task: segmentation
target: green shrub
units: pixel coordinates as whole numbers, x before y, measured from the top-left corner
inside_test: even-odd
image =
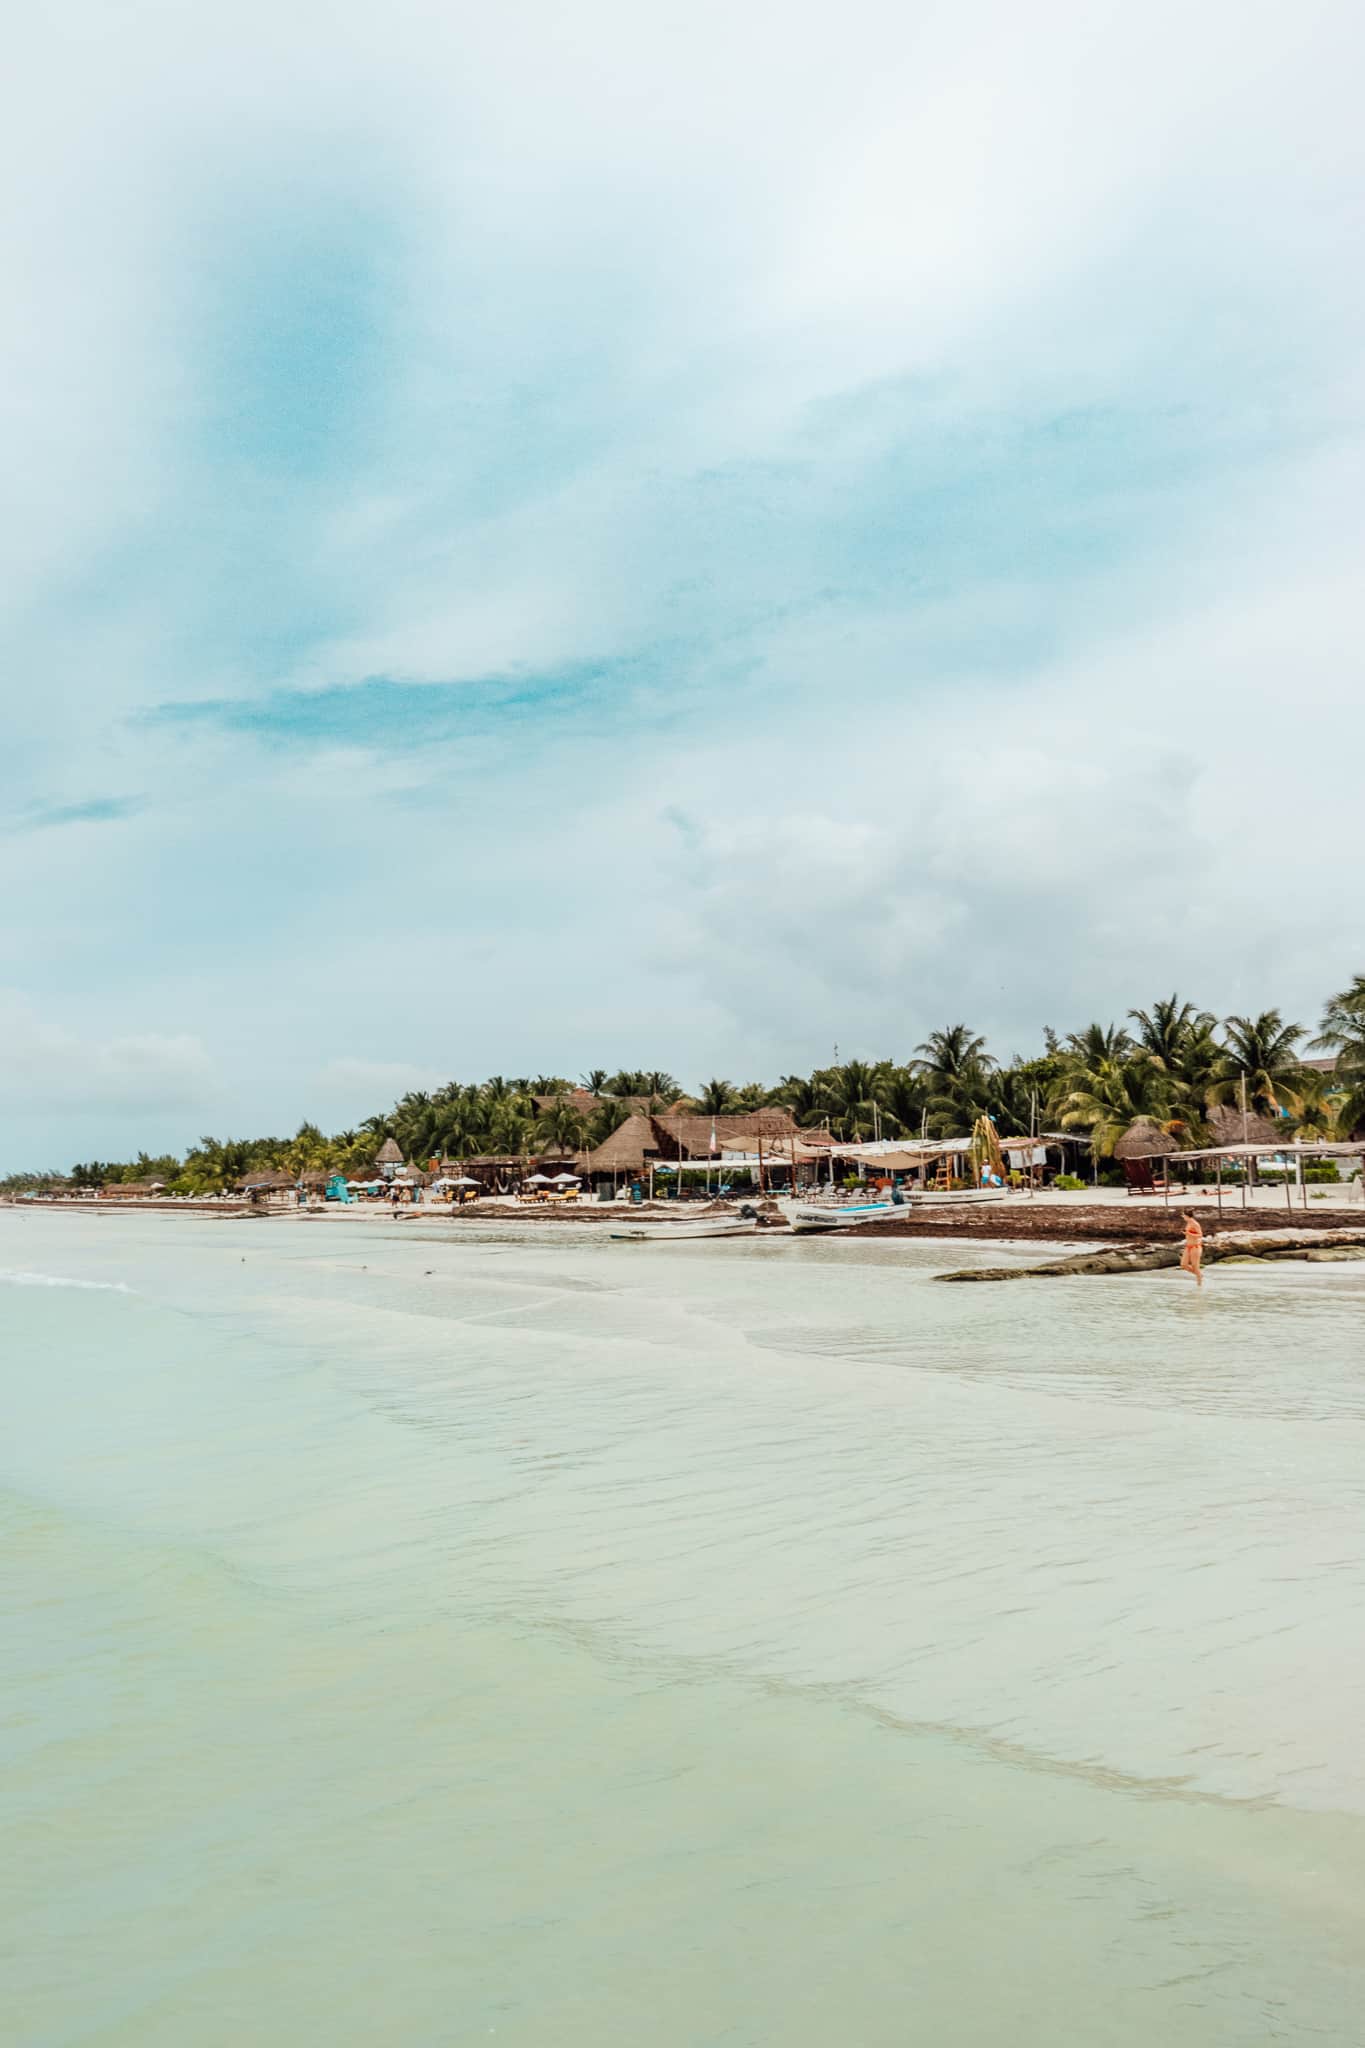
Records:
[[[1071,1191],[1082,1191],[1086,1183],[1080,1178],[1070,1173],[1063,1173],[1055,1176],[1052,1184],[1055,1188]]]

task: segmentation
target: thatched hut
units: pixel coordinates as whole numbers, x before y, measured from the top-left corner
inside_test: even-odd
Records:
[[[641,1113],[629,1117],[582,1161],[582,1171],[595,1188],[604,1183],[616,1188],[622,1181],[643,1174],[660,1157],[660,1143],[654,1121]]]
[[[789,1109],[775,1107],[745,1113],[711,1116],[697,1113],[656,1115],[650,1120],[656,1133],[660,1159],[705,1159],[726,1149],[752,1151],[762,1144],[794,1137],[798,1131]]]
[[[286,1200],[296,1198],[296,1177],[290,1174],[278,1171],[259,1171],[244,1177],[238,1184],[239,1191],[245,1194],[252,1205],[278,1204]]]
[[[1130,1125],[1115,1144],[1113,1156],[1120,1161],[1164,1159],[1180,1149],[1180,1140],[1151,1119],[1140,1118]]]
[[[391,1135],[385,1139],[376,1157],[375,1166],[383,1178],[391,1179],[396,1171],[404,1165],[403,1153]]]
[[[1224,1146],[1261,1145],[1267,1150],[1275,1150],[1289,1142],[1289,1132],[1286,1125],[1255,1112],[1248,1112],[1245,1119],[1240,1108],[1230,1105],[1220,1105],[1213,1109],[1208,1118],[1210,1148]]]
[[[530,1168],[527,1158],[519,1153],[498,1155],[474,1155],[458,1160],[442,1160],[442,1171],[455,1171],[476,1180],[482,1193],[486,1195],[497,1195],[514,1191]]]

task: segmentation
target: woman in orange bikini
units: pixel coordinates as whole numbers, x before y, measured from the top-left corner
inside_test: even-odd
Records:
[[[1202,1263],[1203,1233],[1201,1225],[1191,1210],[1181,1211],[1184,1221],[1184,1245],[1180,1260],[1180,1268],[1192,1275],[1198,1286],[1202,1287]]]

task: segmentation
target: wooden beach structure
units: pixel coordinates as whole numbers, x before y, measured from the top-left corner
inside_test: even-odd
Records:
[[[1246,1208],[1249,1176],[1257,1161],[1270,1156],[1296,1169],[1292,1180],[1287,1172],[1284,1184],[1287,1209],[1293,1209],[1293,1194],[1297,1188],[1301,1208],[1307,1210],[1309,1199],[1304,1167],[1311,1160],[1355,1160],[1359,1167],[1360,1198],[1365,1202],[1365,1139],[1342,1143],[1313,1140],[1281,1140],[1270,1146],[1262,1142],[1232,1143],[1170,1154],[1172,1164],[1213,1164],[1215,1171],[1216,1200],[1221,1214],[1223,1198],[1222,1168],[1225,1161],[1242,1162],[1244,1169],[1240,1180],[1241,1206]]]
[[[579,1162],[580,1170],[596,1192],[618,1193],[623,1185],[637,1184],[652,1197],[660,1177],[679,1186],[713,1178],[721,1182],[739,1173],[763,1187],[772,1168],[791,1169],[791,1155],[806,1134],[799,1132],[789,1110],[767,1108],[753,1112],[715,1116],[677,1111],[653,1114],[638,1110]]]

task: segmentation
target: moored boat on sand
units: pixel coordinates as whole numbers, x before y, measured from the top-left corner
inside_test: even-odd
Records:
[[[793,1230],[798,1233],[830,1231],[848,1228],[894,1215],[898,1206],[889,1200],[869,1202],[827,1202],[798,1200],[784,1204],[783,1208]]]
[[[720,1217],[703,1221],[641,1225],[631,1228],[614,1229],[610,1234],[613,1240],[628,1241],[673,1242],[756,1234],[759,1227],[755,1217]]]

